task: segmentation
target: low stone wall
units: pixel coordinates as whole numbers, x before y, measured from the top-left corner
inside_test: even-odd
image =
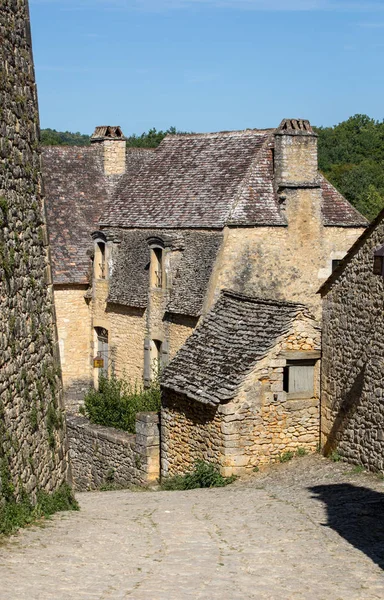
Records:
[[[136,421],[136,435],[111,428],[91,424],[87,418],[71,414],[67,414],[67,424],[74,488],[79,491],[94,490],[107,483],[115,484],[120,486],[135,485],[144,485],[156,481],[160,474],[160,456],[159,417],[157,413],[138,413]]]

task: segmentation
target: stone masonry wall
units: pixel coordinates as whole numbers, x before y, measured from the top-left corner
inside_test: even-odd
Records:
[[[184,473],[192,468],[197,459],[221,465],[222,457],[222,446],[221,417],[216,408],[196,402],[167,389],[163,394],[161,416],[161,476],[165,477]]]
[[[317,318],[320,318],[321,302],[317,292],[320,286],[331,273],[332,260],[342,258],[364,229],[353,228],[322,227],[320,220],[320,204],[319,189],[308,189],[287,192],[286,209],[289,227],[230,228],[226,231],[222,253],[216,265],[212,288],[210,292],[210,306],[216,300],[221,289],[229,289],[246,294],[305,303],[315,312]]]
[[[324,322],[322,346],[323,357],[322,366],[321,422],[322,440],[326,454],[336,450],[347,460],[373,470],[384,471],[384,335],[384,280],[382,276],[373,274],[373,252],[384,244],[384,224],[381,220],[350,260],[325,296],[323,302],[323,318]]]
[[[106,175],[120,175],[125,173],[126,167],[126,140],[114,140],[103,140],[104,160],[104,171]]]
[[[68,469],[65,425],[63,417],[60,370],[55,325],[47,233],[41,181],[39,147],[39,123],[27,1],[2,0],[0,15],[0,285],[0,501],[11,499],[13,485],[17,496],[24,489],[33,499],[38,489],[53,491],[66,480]]]
[[[93,375],[91,367],[91,317],[89,305],[84,298],[86,288],[65,286],[55,289],[54,293],[61,363],[64,390],[65,408],[76,413],[82,401],[84,395],[92,382]]]
[[[109,320],[111,357],[116,375],[128,379],[132,382],[142,382],[144,361],[144,341],[146,324],[145,311],[141,309],[132,308],[116,305],[109,305],[107,315]]]
[[[159,477],[160,468],[159,443],[159,418],[157,413],[138,413],[136,421],[136,436],[114,429],[91,424],[86,418],[68,414],[67,419],[71,461],[75,488],[79,491],[84,491],[96,489],[105,484],[114,484],[119,486],[138,485],[144,485],[156,481]]]

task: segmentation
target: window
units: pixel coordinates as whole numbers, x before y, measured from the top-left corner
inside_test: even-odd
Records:
[[[379,275],[384,276],[384,246],[383,246],[374,253],[373,273],[377,275]]]
[[[156,379],[159,375],[162,366],[161,362],[162,356],[162,342],[159,340],[151,340],[150,347],[150,369],[151,367],[150,379],[152,380]]]
[[[97,240],[95,244],[94,267],[94,275],[95,279],[106,279],[106,246],[105,242],[101,240]]]
[[[283,387],[284,391],[290,394],[303,396],[312,397],[314,392],[314,372],[315,360],[287,360],[287,364],[283,373]]]
[[[336,270],[335,269],[339,266],[342,261],[342,259],[336,259],[332,260],[332,272]]]
[[[96,343],[96,348],[97,354],[96,359],[102,360],[101,366],[97,368],[99,369],[99,374],[103,373],[104,375],[108,375],[109,351],[108,336],[108,332],[105,328],[99,327],[95,327]]]
[[[150,281],[151,287],[162,288],[164,279],[163,274],[163,249],[159,247],[155,247],[151,249]]]

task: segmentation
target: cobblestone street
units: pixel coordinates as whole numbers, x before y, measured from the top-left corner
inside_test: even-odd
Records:
[[[44,527],[36,527],[23,531],[0,546],[0,600],[58,600],[89,599],[182,600],[186,599],[229,600],[260,599],[277,600],[371,600],[384,598],[384,482],[374,475],[358,473],[349,465],[327,461],[318,456],[300,458],[237,482],[228,488],[182,492],[137,492],[125,491],[79,494],[81,512],[58,515]]]

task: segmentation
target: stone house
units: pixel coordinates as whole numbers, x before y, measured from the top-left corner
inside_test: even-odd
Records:
[[[320,289],[323,302],[322,379],[321,406],[321,423],[322,443],[327,454],[336,451],[352,463],[359,464],[373,470],[384,471],[384,340],[383,336],[384,326],[384,211],[382,211],[355,243],[339,266]]]
[[[320,299],[316,294],[319,284],[330,275],[333,262],[341,259],[366,226],[366,221],[319,173],[317,163],[317,137],[307,120],[284,120],[277,129],[167,136],[155,151],[124,151],[124,140],[119,128],[97,128],[90,148],[51,148],[45,150],[46,186],[53,252],[54,281],[59,333],[68,403],[75,409],[86,384],[97,380],[100,369],[113,369],[119,375],[148,383],[155,375],[159,364],[164,366],[172,359],[219,297],[223,288],[236,293],[306,304],[319,320],[321,311]]]
[[[256,298],[222,290],[218,300],[164,372],[162,379],[161,445],[162,476],[178,474],[191,467],[197,459],[213,462],[219,465],[223,474],[242,473],[278,457],[286,451],[295,451],[299,448],[314,452],[319,438],[319,383],[320,329],[304,305],[289,302]]]

